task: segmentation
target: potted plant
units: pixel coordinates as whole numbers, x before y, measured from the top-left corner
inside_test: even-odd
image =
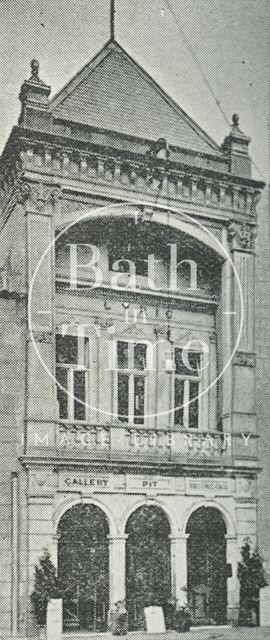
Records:
[[[56,569],[50,559],[50,555],[47,549],[44,549],[44,552],[39,561],[39,565],[35,567],[34,590],[30,596],[36,621],[39,628],[39,634],[40,638],[44,638],[45,634],[47,607],[49,600],[60,596],[60,591],[56,574]]]

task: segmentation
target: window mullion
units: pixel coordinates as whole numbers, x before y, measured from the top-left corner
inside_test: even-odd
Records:
[[[129,424],[135,423],[134,422],[134,404],[135,400],[134,395],[134,386],[135,388],[134,381],[134,373],[129,374],[129,389],[128,410],[128,420]]]
[[[70,419],[74,419],[74,377],[73,370],[72,368],[68,368],[68,416]]]
[[[190,380],[186,379],[184,381],[184,428],[187,429],[188,429],[189,425],[189,403],[188,405],[189,399],[189,381]]]

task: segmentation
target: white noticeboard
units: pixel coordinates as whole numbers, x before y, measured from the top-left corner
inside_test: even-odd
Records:
[[[270,626],[270,586],[263,587],[265,588],[260,589],[260,626],[262,627],[266,627]]]
[[[62,640],[62,599],[53,599],[49,601],[47,609],[47,614],[46,635],[46,640]]]
[[[151,606],[144,609],[145,614],[146,624],[147,633],[163,633],[166,631],[164,615],[162,607],[155,606]]]

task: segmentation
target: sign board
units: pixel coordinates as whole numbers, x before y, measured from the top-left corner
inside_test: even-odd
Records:
[[[62,611],[62,599],[53,599],[49,601],[47,608],[47,613],[46,636],[46,640],[62,640],[62,619],[63,618]]]
[[[59,474],[59,490],[64,491],[78,491],[86,493],[115,491],[115,481],[112,475],[91,474],[85,473],[77,473],[71,472],[69,473],[64,473]]]
[[[260,626],[263,627],[270,627],[270,586],[267,586],[261,589],[260,590]]]
[[[224,496],[229,495],[233,493],[233,488],[230,482],[230,479],[222,478],[186,478],[186,495],[201,495],[205,496],[209,495],[220,496]]]
[[[165,633],[166,631],[164,615],[162,607],[152,606],[144,609],[146,624],[147,633]]]
[[[175,484],[175,479],[170,477],[152,476],[128,475],[126,478],[126,488],[127,492],[132,493],[148,493],[154,494],[158,493],[161,494],[172,493],[172,494],[176,493]]]

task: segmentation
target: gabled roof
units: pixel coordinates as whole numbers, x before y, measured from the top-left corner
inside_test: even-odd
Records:
[[[217,156],[223,156],[220,148],[162,89],[130,56],[115,40],[110,40],[96,56],[80,70],[50,102],[50,110],[55,118],[60,118],[65,120],[154,141],[164,137],[170,145]]]

